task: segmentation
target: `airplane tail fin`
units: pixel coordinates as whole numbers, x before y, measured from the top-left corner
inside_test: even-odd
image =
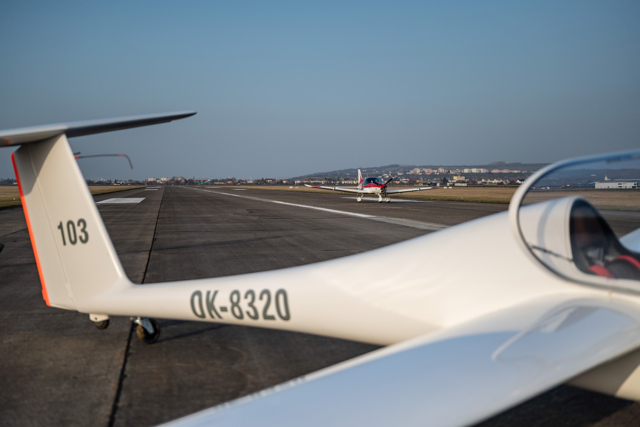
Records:
[[[358,188],[360,191],[363,187],[363,182],[364,180],[362,176],[361,171],[362,170],[358,169]]]
[[[94,122],[85,122],[0,132],[0,146],[22,145],[11,155],[42,288],[43,299],[50,306],[81,311],[90,303],[92,298],[109,289],[130,284],[117,255],[95,204],[68,143],[67,134],[76,136],[165,122],[191,115],[196,113],[183,113],[179,114],[150,116]]]

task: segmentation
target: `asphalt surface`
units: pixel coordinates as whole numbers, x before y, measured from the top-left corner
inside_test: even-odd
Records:
[[[0,424],[11,426],[60,425],[99,426],[153,425],[222,403],[376,349],[371,345],[303,334],[246,327],[176,321],[159,319],[162,333],[158,342],[148,346],[135,339],[129,319],[113,318],[107,330],[97,330],[85,315],[46,307],[42,299],[40,284],[21,208],[0,210],[0,242],[5,244],[0,260]],[[270,191],[165,187],[158,190],[135,190],[109,195],[96,196],[96,201],[117,197],[145,197],[140,204],[102,204],[98,206],[124,267],[131,280],[139,284],[230,275],[284,268],[332,259],[378,248],[507,209],[505,205],[453,202],[395,203],[358,203],[341,195]],[[640,424],[640,404],[566,386],[561,386],[487,421],[481,426],[634,426]],[[630,227],[637,223],[624,216],[613,221],[623,221]]]

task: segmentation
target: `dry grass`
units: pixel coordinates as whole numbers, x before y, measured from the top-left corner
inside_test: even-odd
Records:
[[[12,186],[0,186],[0,209],[15,206],[20,206],[21,204],[19,192],[17,185]],[[115,192],[128,190],[132,189],[143,188],[139,186],[90,186],[89,188],[92,194],[96,195]]]
[[[429,200],[463,201],[468,202],[495,203],[508,204],[518,187],[459,187],[441,188],[400,195],[403,198]]]

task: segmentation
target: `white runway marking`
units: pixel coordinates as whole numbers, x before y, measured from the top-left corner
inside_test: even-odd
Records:
[[[216,194],[221,194],[236,197],[253,200],[291,206],[311,209],[354,216],[365,218],[372,218],[373,216],[369,215],[350,212],[336,210],[306,205],[296,204],[292,203],[260,198],[248,196],[243,196],[235,194],[220,192],[222,191],[215,191],[200,189],[196,189],[196,190],[215,193]]]
[[[145,199],[143,198],[110,198],[112,199],[108,199],[95,203],[98,204],[136,204],[141,202]]]
[[[258,201],[278,204],[309,209],[357,217],[376,221],[422,229],[430,230],[434,231],[446,228],[446,225],[412,220],[386,217],[377,216],[352,212],[338,210],[318,207],[314,206],[298,204],[249,196],[243,196],[236,194],[226,193],[219,191],[215,191],[195,188],[194,190],[209,192],[216,194],[220,194]]]
[[[145,191],[155,191],[159,190],[159,188],[146,188]]]

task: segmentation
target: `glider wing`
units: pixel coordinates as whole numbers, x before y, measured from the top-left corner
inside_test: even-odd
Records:
[[[551,297],[518,305],[472,322],[391,346],[258,393],[192,415],[167,424],[173,426],[246,426],[250,425],[309,426],[349,426],[356,425],[379,426],[399,425],[406,426],[461,426],[475,424],[566,381],[583,372],[624,353],[640,345],[640,316],[627,309],[616,307],[605,300],[576,299],[575,295],[557,294]]]

